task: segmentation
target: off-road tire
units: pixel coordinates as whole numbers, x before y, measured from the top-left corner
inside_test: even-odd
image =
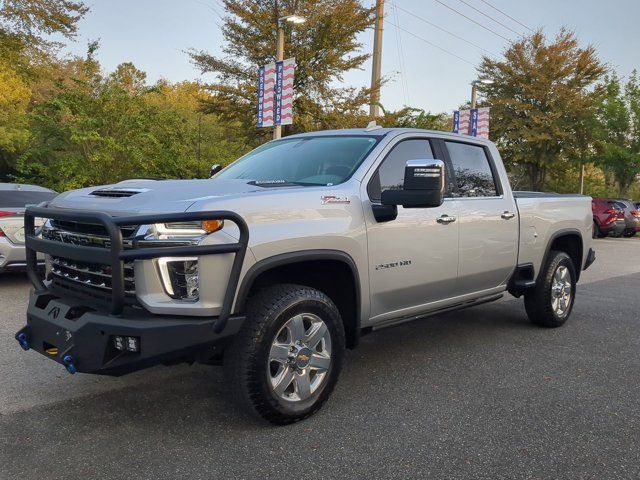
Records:
[[[549,328],[556,328],[562,326],[570,316],[575,299],[576,291],[576,274],[574,265],[572,260],[565,252],[557,251],[550,251],[545,265],[543,270],[538,277],[538,281],[536,287],[526,293],[524,300],[526,312],[531,322],[536,325]],[[561,264],[568,269],[571,280],[571,285],[572,289],[569,307],[567,313],[563,316],[558,316],[552,307],[552,288],[553,278],[556,271]]]
[[[339,311],[328,296],[313,288],[290,284],[281,284],[264,289],[250,299],[247,308],[247,317],[241,329],[229,346],[225,349],[224,362],[225,375],[230,386],[230,392],[234,401],[248,411],[276,424],[288,424],[302,420],[317,412],[327,400],[333,390],[338,379],[344,357],[345,345],[345,335],[343,323]],[[320,387],[308,399],[297,402],[288,402],[276,396],[268,382],[267,370],[271,345],[275,336],[282,326],[293,316],[303,312],[315,314],[324,321],[330,333],[332,342],[331,363],[328,374]]]

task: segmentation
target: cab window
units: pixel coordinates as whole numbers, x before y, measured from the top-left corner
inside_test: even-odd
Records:
[[[372,178],[368,185],[367,190],[370,200],[379,202],[382,190],[398,190],[403,188],[405,168],[407,160],[424,159],[434,159],[433,151],[429,141],[425,139],[410,139],[399,142],[386,157]]]
[[[498,188],[485,150],[482,146],[456,142],[444,141],[453,167],[457,192],[454,191],[454,196],[461,197],[492,197],[498,195]]]

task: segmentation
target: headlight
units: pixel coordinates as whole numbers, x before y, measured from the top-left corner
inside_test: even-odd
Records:
[[[205,235],[212,233],[221,229],[224,224],[224,220],[204,220],[206,221],[190,222],[181,222],[162,224],[155,224],[154,227],[155,232],[154,237],[159,240],[174,239],[182,239],[190,237],[199,238]]]
[[[181,246],[196,245],[207,235],[221,229],[225,223],[221,220],[207,220],[194,222],[181,222],[162,224],[156,224],[147,229],[142,240],[138,240],[138,245],[151,247],[156,246]],[[199,286],[198,263],[197,257],[162,257],[157,259],[157,263],[163,285],[168,295],[175,299],[197,301],[199,297]]]

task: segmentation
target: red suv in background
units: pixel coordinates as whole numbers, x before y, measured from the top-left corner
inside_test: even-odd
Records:
[[[623,207],[613,200],[598,198],[592,198],[593,226],[593,236],[599,238],[607,236],[612,236],[619,237],[625,232],[626,224]]]

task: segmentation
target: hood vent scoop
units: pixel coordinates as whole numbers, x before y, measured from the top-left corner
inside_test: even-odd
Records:
[[[112,188],[102,189],[96,190],[90,193],[90,195],[101,197],[114,198],[119,198],[130,197],[137,194],[142,193],[149,191],[149,189],[134,189]]]

